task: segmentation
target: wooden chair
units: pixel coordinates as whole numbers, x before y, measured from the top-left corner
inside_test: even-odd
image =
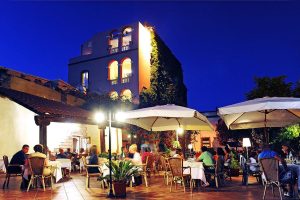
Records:
[[[225,180],[224,173],[224,160],[220,158],[218,160],[217,158],[216,164],[214,166],[214,172],[205,172],[205,175],[209,175],[213,178],[215,182],[216,188],[219,188],[220,183],[223,183],[223,185]]]
[[[163,156],[161,156],[160,159],[160,163],[163,171],[164,179],[165,184],[168,185],[169,183],[169,176],[171,176],[171,173],[169,164],[167,159]]]
[[[9,164],[8,158],[5,154],[3,157],[4,164],[6,169],[6,174],[5,179],[3,185],[3,189],[5,189],[5,184],[8,189],[9,181],[11,176],[22,176],[22,169],[21,165],[13,164]]]
[[[143,176],[145,182],[145,186],[148,187],[148,181],[147,177],[149,172],[149,168],[147,167],[149,167],[149,156],[146,157],[146,162],[140,165],[137,166],[142,168],[142,171],[140,173],[141,176]],[[133,182],[134,181],[130,180],[130,187],[132,187]],[[148,170],[146,169],[148,168]]]
[[[82,156],[82,160],[84,167],[86,170],[86,189],[90,187],[90,178],[93,177],[97,177],[97,178],[101,176],[102,174],[99,168],[100,167],[99,165],[95,165],[87,164],[86,157],[84,156]],[[90,168],[96,168],[100,171],[98,172],[93,173],[89,172],[89,171]],[[101,182],[100,180],[100,184],[103,189],[105,188],[105,183],[103,179]]]
[[[170,189],[170,193],[172,190],[173,181],[175,184],[175,189],[177,189],[177,181],[179,181],[183,184],[184,190],[185,193],[185,181],[188,180],[189,180],[190,184],[190,188],[192,193],[192,185],[191,172],[191,168],[189,167],[183,167],[183,159],[179,158],[169,158],[168,161],[170,166],[172,177]],[[183,171],[187,169],[189,169],[190,174],[183,174]]]
[[[31,178],[28,185],[27,189],[27,193],[29,191],[30,187],[33,183],[39,179],[40,179],[43,187],[44,192],[45,190],[45,179],[50,179],[51,185],[51,189],[53,186],[52,174],[51,173],[48,175],[44,175],[44,168],[46,167],[45,164],[45,158],[37,157],[32,157],[28,159],[29,161],[29,169],[31,173]],[[51,168],[51,166],[48,167],[50,167],[50,171],[52,171]]]
[[[274,158],[268,158],[266,159],[260,159],[259,162],[260,164],[266,179],[265,180],[265,186],[263,195],[263,199],[265,199],[266,191],[267,187],[270,186],[272,187],[272,192],[274,196],[274,190],[273,185],[277,186],[279,190],[280,198],[282,200],[282,194],[281,187],[279,179],[279,161]]]

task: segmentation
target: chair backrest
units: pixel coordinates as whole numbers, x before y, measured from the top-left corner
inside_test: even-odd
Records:
[[[85,167],[87,164],[86,157],[84,156],[82,156],[82,160]]]
[[[267,181],[279,181],[279,161],[277,159],[273,158],[267,158],[265,159],[260,159],[259,161],[261,165],[261,167],[265,175]]]
[[[171,172],[173,176],[181,176],[179,177],[183,176],[183,159],[179,158],[172,158],[174,157],[168,159],[168,161],[170,166]]]
[[[150,155],[146,157],[146,164],[145,162],[146,166],[146,167],[148,171],[153,169],[153,166],[155,159],[153,155]]]
[[[8,160],[8,156],[4,155],[3,158],[4,163],[6,170],[7,171],[8,171],[8,167],[9,163]]]
[[[218,159],[216,161],[215,173],[220,173],[224,171],[224,165],[225,161],[224,163],[224,157],[222,156],[218,156]]]
[[[27,160],[29,160],[29,164],[32,175],[37,176],[43,175],[43,171],[45,163],[45,158],[37,157],[31,157]]]
[[[167,171],[168,169],[166,159],[164,156],[161,156],[160,159],[161,165],[164,171]]]

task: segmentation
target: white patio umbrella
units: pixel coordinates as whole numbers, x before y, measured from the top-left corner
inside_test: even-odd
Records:
[[[151,131],[161,131],[176,130],[179,128],[186,130],[195,130],[210,131],[214,129],[206,117],[197,111],[189,108],[175,105],[167,104],[168,105],[157,106],[140,109],[128,111],[124,113],[125,122],[138,126],[146,130]]]
[[[227,106],[219,108],[218,111],[219,116],[223,119],[226,124],[228,128],[233,130],[238,129],[261,128],[265,128],[265,136],[268,143],[268,138],[267,134],[266,127],[282,127],[300,122],[300,98],[284,97],[265,97],[263,98],[259,98]]]

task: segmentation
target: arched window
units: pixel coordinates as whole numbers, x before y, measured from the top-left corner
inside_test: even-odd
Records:
[[[109,40],[108,42],[109,48],[109,52],[112,53],[117,53],[118,51],[118,45],[119,41],[118,36],[118,31],[116,30],[114,31],[112,31],[109,36]]]
[[[123,101],[127,100],[131,101],[132,99],[132,92],[128,89],[126,89],[122,91],[121,96],[121,97]]]
[[[111,91],[109,95],[112,100],[117,100],[118,98],[118,93],[115,91]]]
[[[110,62],[110,63],[108,67],[108,80],[112,81],[112,85],[115,84],[117,84],[118,74],[118,63],[117,61],[114,61]]]
[[[127,58],[123,60],[122,65],[121,71],[122,75],[122,83],[130,82],[129,81],[130,76],[131,78],[132,72],[132,62],[130,58]]]
[[[88,89],[89,85],[89,72],[88,71],[85,71],[81,72],[81,86],[86,89]]]
[[[125,51],[130,49],[130,45],[132,40],[132,33],[133,29],[131,27],[127,27],[123,30],[122,35],[122,51]]]

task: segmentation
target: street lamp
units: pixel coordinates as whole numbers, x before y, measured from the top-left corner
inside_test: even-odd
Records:
[[[109,169],[109,178],[110,176],[109,185],[109,192],[107,197],[109,198],[113,198],[114,197],[112,187],[112,163],[111,156],[112,158],[111,149],[111,129],[112,117],[112,113],[110,110],[108,113],[108,117],[109,133]],[[103,112],[96,112],[94,118],[95,116],[95,121],[99,124],[104,122],[105,120],[105,116]],[[121,112],[119,112],[115,114],[115,117],[114,117],[116,121],[121,121],[119,122],[125,121],[125,114]]]

